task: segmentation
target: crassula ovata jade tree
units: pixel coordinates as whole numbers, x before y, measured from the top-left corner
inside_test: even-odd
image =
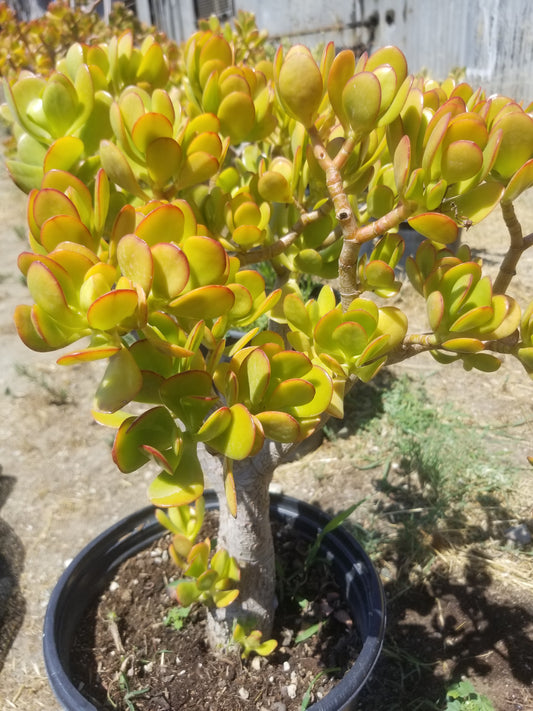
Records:
[[[228,645],[236,622],[255,628],[247,646],[258,648],[259,633],[269,634],[274,612],[274,556],[269,520],[269,487],[276,464],[331,417],[342,418],[344,396],[357,381],[370,381],[382,367],[428,351],[443,365],[454,361],[488,373],[498,368],[502,352],[518,359],[529,375],[533,374],[533,303],[520,305],[508,292],[518,260],[533,238],[523,236],[512,202],[533,183],[533,120],[527,107],[449,79],[440,83],[409,74],[403,53],[393,46],[360,57],[327,44],[318,63],[302,44],[268,58],[251,18],[242,14],[234,32],[215,24],[194,34],[182,48],[177,70],[171,76],[163,47],[150,37],[135,48],[130,32],[93,46],[74,44],[46,78],[26,72],[5,87],[4,116],[11,122],[18,147],[7,163],[14,181],[28,193],[29,248],[18,260],[34,303],[17,307],[14,320],[23,343],[37,351],[63,350],[58,364],[106,359],[108,365],[94,398],[94,419],[116,430],[112,456],[121,472],[133,472],[152,460],[160,469],[148,492],[161,520],[175,535],[171,553],[184,572],[175,592],[182,602],[208,602],[211,643]],[[465,243],[452,252],[460,227],[477,223],[499,204],[510,232],[501,238],[505,256],[493,284]],[[209,540],[193,543],[202,520],[205,458],[213,457],[210,483],[220,496],[219,550],[213,557]],[[386,304],[409,279],[427,312],[427,332],[413,333],[401,308]],[[403,271],[397,268],[405,247],[398,227],[406,221],[420,234],[420,244]],[[304,298],[299,285],[311,275],[320,286],[314,298]]]

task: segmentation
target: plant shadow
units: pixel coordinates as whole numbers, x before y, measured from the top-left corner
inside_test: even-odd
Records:
[[[4,665],[9,651],[22,625],[26,611],[26,601],[20,589],[20,578],[24,564],[25,553],[23,545],[20,539],[6,522],[0,518],[0,673]],[[14,487],[16,478],[0,474],[0,509],[1,509]]]
[[[384,585],[389,600],[387,633],[383,651],[370,680],[361,694],[357,708],[366,711],[402,711],[412,709],[444,709],[446,693],[452,682],[465,678],[483,679],[492,676],[498,681],[491,683],[490,697],[495,709],[504,709],[504,694],[519,693],[518,686],[530,687],[533,681],[533,641],[531,634],[533,619],[531,605],[496,599],[490,590],[491,575],[487,570],[482,575],[477,558],[474,563],[476,581],[453,582],[444,577],[434,578],[429,585],[417,585],[399,592],[395,581]],[[509,708],[527,708],[518,704]],[[498,700],[495,695],[498,690],[502,695]],[[470,563],[465,564],[467,574]]]
[[[447,709],[446,695],[452,684],[466,677],[483,688],[493,704],[474,708],[513,709],[530,708],[533,679],[533,599],[526,587],[506,584],[493,557],[506,553],[497,545],[505,543],[504,532],[516,515],[509,507],[495,481],[462,478],[460,467],[447,471],[448,460],[435,455],[435,447],[424,439],[438,438],[458,461],[473,440],[463,439],[458,422],[444,421],[440,427],[451,432],[425,431],[433,413],[422,408],[421,415],[411,408],[405,430],[409,444],[392,454],[396,466],[383,471],[382,476],[366,482],[367,499],[371,502],[364,529],[350,518],[346,526],[368,551],[381,574],[387,598],[387,632],[383,651],[369,682],[362,692],[356,708],[362,711],[410,711]],[[386,414],[389,418],[386,425],[375,428],[379,438],[384,431],[390,434],[390,423],[399,412],[390,410],[389,390],[400,382],[387,374],[375,392],[362,390],[367,399],[362,417],[347,410],[348,425],[337,434],[343,438],[356,437],[358,451],[364,451],[359,430]],[[368,476],[361,467],[354,477]]]

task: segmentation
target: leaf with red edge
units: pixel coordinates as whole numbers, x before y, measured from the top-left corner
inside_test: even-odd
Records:
[[[87,320],[92,329],[104,331],[110,330],[116,327],[124,320],[134,314],[138,303],[138,296],[136,291],[131,289],[116,289],[101,296],[94,301],[87,312]]]
[[[292,415],[286,412],[276,411],[264,411],[257,414],[257,418],[260,422],[263,428],[265,436],[274,441],[286,443],[295,442],[299,440],[301,435],[301,430],[297,419]]]
[[[180,242],[183,236],[184,218],[183,212],[178,206],[170,204],[164,204],[155,208],[146,215],[135,229],[136,235],[145,241],[151,247],[159,243]]]
[[[512,202],[523,192],[528,189],[533,185],[533,158],[522,165],[511,178],[501,198],[502,202],[507,201]]]
[[[64,193],[59,190],[51,188],[46,188],[39,191],[35,196],[32,206],[35,223],[40,227],[48,219],[60,215],[68,215],[79,220],[80,218],[78,211],[70,199]]]
[[[232,414],[230,408],[225,406],[218,409],[207,418],[196,434],[196,438],[200,441],[208,441],[221,435],[226,428],[232,423]]]
[[[147,462],[151,454],[143,450],[143,446],[147,445],[153,450],[164,452],[172,448],[178,432],[173,418],[165,407],[159,406],[148,410],[137,417],[133,416],[123,421],[116,434],[112,452],[114,461],[122,472],[127,473],[134,471]]]
[[[211,238],[204,236],[192,236],[185,239],[180,246],[185,254],[189,263],[190,271],[190,278],[189,287],[192,288],[214,284],[224,284],[227,278],[229,267],[229,262],[227,254],[223,246],[217,241]]]
[[[227,504],[228,504],[228,509],[231,515],[235,518],[237,515],[237,498],[235,482],[233,472],[233,461],[226,457],[224,460],[224,486]]]
[[[156,448],[150,445],[142,444],[140,450],[145,453],[147,457],[163,470],[165,472],[170,475],[174,474],[173,473],[173,467],[168,458],[161,452]]]
[[[204,493],[204,480],[202,468],[197,455],[196,446],[189,443],[184,443],[179,462],[172,475],[164,471],[155,478],[149,486],[148,493],[151,503],[155,506],[163,507],[180,506],[193,503]]]
[[[445,306],[443,297],[440,291],[434,291],[427,297],[427,313],[430,326],[434,332],[438,331],[443,320],[445,311]]]
[[[128,234],[123,237],[118,244],[117,249],[117,259],[122,275],[142,288],[147,295],[150,292],[153,274],[153,261],[151,249],[146,242],[134,234]]]
[[[155,140],[161,138],[171,138],[173,134],[173,128],[171,122],[163,114],[149,112],[142,115],[135,123],[131,133],[133,141],[142,154],[146,154],[147,149],[150,143]]]
[[[14,321],[19,336],[25,345],[32,350],[39,352],[47,352],[55,350],[54,346],[46,342],[35,327],[31,315],[32,307],[28,305],[16,305],[14,313]]]
[[[438,244],[449,244],[454,242],[457,238],[459,229],[455,221],[447,215],[433,212],[425,212],[408,219],[408,222],[411,227],[428,239]]]
[[[50,260],[47,265],[40,261],[34,261],[30,266],[27,273],[27,284],[31,295],[37,305],[66,328],[77,328],[80,324],[80,316],[70,308],[65,291],[65,285],[72,285],[67,273],[59,265],[55,265]]]
[[[146,149],[146,160],[149,173],[151,178],[159,187],[164,188],[169,181],[173,181],[178,177],[182,156],[182,152],[181,147],[176,140],[170,137],[161,137],[151,142]]]
[[[155,296],[169,301],[176,298],[184,289],[189,279],[190,274],[189,263],[183,251],[175,245],[170,243],[160,243],[155,245],[151,248],[153,260],[153,274],[152,291]]]
[[[110,200],[110,190],[109,181],[103,169],[100,169],[96,175],[94,191],[94,226],[97,233],[101,233],[104,229],[108,213]]]
[[[371,72],[364,71],[355,75],[348,81],[343,90],[342,95],[343,108],[352,129],[358,135],[363,135],[370,132],[374,127],[381,108],[382,94],[379,79]]]
[[[233,91],[222,99],[217,111],[217,115],[220,121],[221,133],[230,137],[231,143],[235,145],[244,141],[253,128],[255,121],[255,107],[252,99],[248,94],[238,91]]]
[[[294,411],[298,418],[314,418],[320,415],[327,410],[331,401],[333,393],[333,383],[331,377],[324,369],[319,366],[314,365],[310,373],[306,374],[305,379],[314,389],[314,397],[307,403],[295,406]]]
[[[197,288],[171,301],[169,305],[175,315],[181,317],[196,319],[211,319],[216,318],[230,311],[233,306],[235,298],[233,292],[225,286],[212,285]]]
[[[83,141],[79,138],[71,135],[67,135],[59,138],[52,144],[46,153],[43,163],[43,169],[45,173],[52,169],[58,169],[68,171],[73,170],[84,151],[84,146]]]
[[[40,242],[45,247],[48,252],[52,252],[56,247],[67,239],[71,242],[83,245],[94,251],[96,247],[96,241],[86,226],[76,216],[60,214],[46,220],[42,226],[40,234]]]
[[[70,352],[58,358],[57,363],[60,365],[73,365],[82,362],[88,362],[96,360],[105,359],[109,358],[121,350],[120,346],[106,345],[105,346],[91,347],[76,351]]]
[[[219,167],[219,160],[205,151],[197,151],[186,156],[182,164],[178,179],[179,188],[182,189],[203,183],[215,175]]]
[[[255,440],[255,427],[253,419],[247,408],[242,403],[237,403],[230,407],[232,419],[230,425],[220,434],[214,438],[208,441],[208,444],[217,451],[233,460],[242,460],[249,456],[253,448]]]
[[[411,143],[408,136],[403,136],[398,144],[394,153],[393,163],[394,171],[394,181],[400,195],[403,193],[404,189],[407,184],[407,180],[411,169]]]

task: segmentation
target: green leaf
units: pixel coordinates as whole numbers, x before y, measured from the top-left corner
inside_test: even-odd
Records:
[[[235,299],[233,292],[229,288],[224,286],[211,285],[197,288],[171,301],[169,305],[175,315],[181,317],[196,319],[213,319],[223,315],[232,309]]]
[[[179,462],[175,469],[173,474],[162,472],[153,480],[148,489],[149,498],[153,505],[165,508],[173,506],[180,506],[192,503],[202,496],[204,488],[204,480],[202,468],[197,456],[196,445],[188,442],[184,442]]]
[[[358,135],[363,135],[371,131],[375,127],[375,123],[380,111],[382,98],[381,85],[376,75],[370,72],[360,72],[352,77],[345,86],[342,93],[342,99],[343,109],[353,131]]]
[[[117,249],[117,258],[119,266],[123,276],[142,288],[147,295],[150,291],[152,282],[153,270],[153,260],[150,248],[145,241],[133,234],[128,234],[123,237],[118,244]]]
[[[296,636],[294,642],[298,644],[309,639],[319,632],[321,628],[321,622],[318,622],[299,632]]]
[[[138,303],[138,296],[136,291],[132,289],[116,289],[97,298],[92,304],[88,310],[87,315],[87,320],[92,329],[104,331],[111,330],[122,324],[120,323],[135,313]]]
[[[308,48],[302,45],[294,45],[289,50],[276,77],[276,87],[283,104],[290,115],[307,127],[311,126],[322,99],[323,91],[323,84],[321,72]]]
[[[227,457],[234,460],[241,460],[249,456],[254,446],[255,440],[255,425],[252,416],[246,407],[241,402],[231,406],[230,410],[232,418],[229,426],[225,428],[223,432],[209,441],[210,446]]]
[[[110,413],[115,412],[134,399],[136,394],[142,388],[142,375],[132,356],[126,348],[122,348],[119,352],[113,355],[110,359],[103,378],[98,387],[95,395],[94,404],[95,409]]]
[[[326,535],[333,531],[344,523],[344,521],[367,499],[363,499],[348,508],[340,512],[331,519],[320,531],[317,535],[313,544],[306,555],[305,565],[308,569],[313,564],[318,554],[323,541]]]
[[[458,226],[450,216],[434,212],[425,212],[408,219],[409,225],[415,230],[431,241],[443,245],[453,243],[457,238],[459,230]]]

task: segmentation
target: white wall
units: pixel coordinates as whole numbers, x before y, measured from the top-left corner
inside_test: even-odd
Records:
[[[452,68],[465,67],[467,82],[482,86],[489,92],[505,93],[529,103],[533,98],[533,0],[328,0],[235,0],[235,7],[255,12],[259,28],[266,28],[272,37],[290,36],[293,41],[302,41],[309,45],[333,39],[338,47],[353,47],[361,43],[370,45],[372,49],[389,44],[399,45],[407,57],[411,72],[427,69],[436,78],[444,78]],[[377,20],[377,25],[372,26],[372,20]]]

